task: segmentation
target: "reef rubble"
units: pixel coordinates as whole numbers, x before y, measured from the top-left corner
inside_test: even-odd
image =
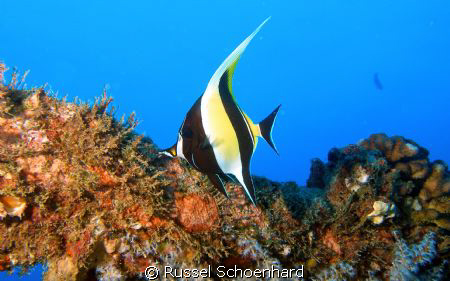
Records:
[[[257,205],[252,205],[237,184],[228,181],[226,187],[230,196],[229,201],[211,185],[206,177],[179,160],[160,157],[156,146],[150,138],[138,135],[134,130],[138,122],[134,115],[117,120],[106,92],[92,105],[55,98],[42,88],[21,89],[18,74],[14,72],[12,82],[0,86],[0,271],[10,271],[19,266],[23,272],[38,263],[46,264],[45,280],[146,280],[146,267],[153,266],[163,272],[165,265],[175,269],[211,268],[210,275],[203,278],[214,280],[220,277],[219,266],[228,269],[302,269],[304,280],[449,280],[448,266],[450,238],[450,175],[447,164],[442,161],[429,162],[427,150],[411,140],[399,136],[389,137],[384,134],[375,134],[356,144],[330,150],[327,163],[317,159],[312,160],[310,177],[305,188],[293,182],[276,182],[260,177],[254,177],[257,195]],[[161,276],[161,279],[194,279],[187,276],[179,278]],[[0,63],[1,81],[6,67]],[[229,279],[259,279],[234,277]],[[274,280],[287,278],[271,276]]]

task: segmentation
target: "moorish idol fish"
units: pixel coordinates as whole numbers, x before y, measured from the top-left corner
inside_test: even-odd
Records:
[[[235,68],[240,57],[249,43],[268,20],[268,18],[229,55],[216,71],[210,80],[205,91],[197,100],[186,115],[178,133],[178,138],[176,144],[160,153],[173,157],[181,157],[196,169],[208,176],[213,185],[227,197],[228,195],[223,183],[224,177],[232,175],[242,185],[248,198],[255,204],[255,191],[250,171],[250,162],[257,145],[258,137],[264,138],[271,147],[279,154],[272,139],[272,130],[280,105],[268,116],[258,124],[253,123],[239,106],[232,92],[232,79]]]

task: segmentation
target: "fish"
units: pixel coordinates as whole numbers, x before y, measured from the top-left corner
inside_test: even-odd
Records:
[[[375,73],[373,77],[373,80],[376,88],[381,91],[382,89],[383,91],[383,84],[382,84],[380,79],[378,73]]]
[[[171,147],[160,152],[170,157],[178,157],[185,160],[197,170],[207,175],[213,185],[228,198],[230,198],[224,185],[224,180],[230,178],[240,183],[244,190],[247,198],[256,206],[255,188],[250,172],[250,162],[257,145],[259,136],[263,138],[275,152],[279,154],[272,137],[272,130],[281,105],[277,106],[269,115],[260,122],[255,124],[245,112],[240,108],[232,91],[232,79],[237,64],[242,54],[250,42],[271,17],[269,17],[262,23],[226,58],[212,76],[204,92],[196,101],[187,113],[179,129],[176,143]]]

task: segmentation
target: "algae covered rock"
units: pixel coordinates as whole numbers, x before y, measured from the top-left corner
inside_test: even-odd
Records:
[[[280,273],[271,279],[296,279],[300,276],[281,276],[282,272],[301,273],[305,280],[353,279],[358,280],[388,280],[404,273],[398,271],[399,249],[412,252],[416,246],[433,254],[426,262],[421,263],[413,274],[445,279],[449,254],[448,215],[447,166],[442,162],[429,163],[427,151],[412,141],[399,137],[390,138],[385,135],[374,135],[363,143],[330,150],[327,164],[317,159],[313,161],[308,187],[301,187],[293,182],[276,182],[260,177],[253,177],[258,201],[257,206],[248,202],[242,188],[230,181],[225,184],[231,199],[226,198],[211,185],[206,177],[178,159],[167,159],[158,156],[158,149],[150,138],[138,135],[134,129],[138,123],[134,115],[117,120],[106,92],[92,105],[72,103],[52,97],[43,89],[20,90],[16,81],[0,87],[0,270],[11,270],[20,265],[24,270],[38,263],[47,264],[44,280],[145,280],[149,266],[162,272],[167,268],[173,269],[166,279],[190,279],[180,275],[184,269],[206,269],[209,274],[202,279],[220,279],[224,270],[250,270],[253,274],[264,269]],[[226,279],[245,279],[238,274]],[[5,67],[0,64],[0,75]]]
[[[245,264],[253,268],[270,266],[271,262],[279,262],[279,254],[287,261],[292,256],[300,257],[305,245],[292,243],[302,234],[291,227],[302,224],[297,219],[307,209],[299,206],[310,204],[313,196],[303,197],[294,183],[279,184],[265,179],[255,179],[259,184],[258,197],[265,198],[262,202],[266,207],[249,204],[239,186],[230,182],[226,185],[233,197],[228,201],[210,185],[206,177],[176,159],[171,160],[158,157],[157,148],[150,139],[138,135],[133,131],[138,122],[132,114],[128,119],[116,120],[110,104],[112,100],[106,93],[91,106],[83,103],[71,103],[51,97],[43,89],[19,90],[15,83],[0,86],[0,120],[2,124],[0,134],[0,215],[0,269],[10,270],[17,266],[28,267],[40,262],[48,265],[45,280],[83,280],[87,278],[123,280],[133,278],[144,278],[146,267],[154,265],[161,269],[167,266],[176,269],[225,265],[229,267]],[[317,213],[306,214],[305,224],[312,224]]]
[[[448,173],[446,165],[441,161],[430,163],[427,157],[428,151],[413,141],[397,136],[391,138],[384,134],[375,134],[355,145],[350,145],[343,148],[334,148],[329,151],[327,164],[315,159],[312,163],[310,182],[319,183],[325,190],[325,195],[334,210],[329,215],[327,226],[323,231],[314,231],[314,237],[333,252],[328,252],[328,266],[316,276],[316,280],[328,280],[336,277],[351,278],[346,272],[338,273],[344,262],[352,270],[359,279],[400,280],[396,277],[415,276],[418,272],[399,272],[396,268],[396,239],[394,233],[400,232],[411,243],[416,243],[422,239],[430,241],[428,236],[424,237],[424,233],[433,232],[433,243],[436,247],[433,257],[424,269],[423,276],[433,276],[434,280],[441,280],[448,276],[447,263],[449,255],[448,242],[449,217],[448,212],[449,197],[446,188]],[[390,273],[383,273],[383,264],[392,264]]]

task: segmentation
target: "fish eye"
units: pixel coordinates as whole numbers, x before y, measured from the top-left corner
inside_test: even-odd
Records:
[[[181,133],[182,137],[187,138],[192,138],[193,136],[193,132],[190,127],[183,127],[182,131]]]

